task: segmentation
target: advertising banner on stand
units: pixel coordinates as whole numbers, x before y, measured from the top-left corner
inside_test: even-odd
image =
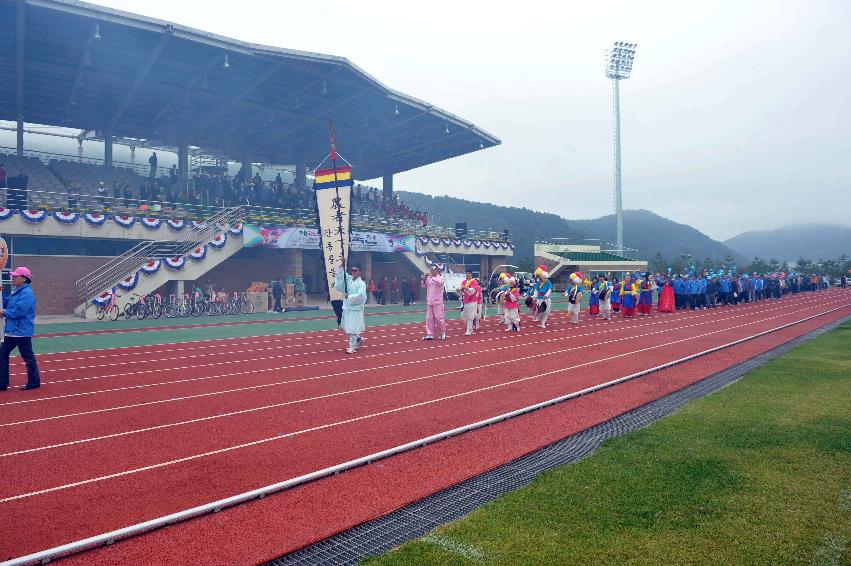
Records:
[[[265,227],[256,225],[246,224],[243,229],[243,247],[261,247],[287,249],[317,250],[321,248],[321,240],[319,228],[289,227]],[[382,253],[405,252],[415,253],[415,236],[395,233],[384,233],[361,231],[352,231],[350,235],[350,250],[357,252],[378,252]]]

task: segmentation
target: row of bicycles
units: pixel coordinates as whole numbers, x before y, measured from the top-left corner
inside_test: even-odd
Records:
[[[254,312],[254,305],[248,298],[247,292],[239,292],[235,291],[225,296],[213,294],[205,295],[198,290],[194,293],[185,293],[179,298],[174,294],[170,295],[168,302],[164,303],[161,294],[145,295],[139,296],[137,300],[126,304],[121,310],[115,300],[115,294],[111,294],[109,302],[97,307],[96,316],[98,320],[108,319],[114,321],[123,316],[126,320],[135,317],[140,320],[147,318],[159,319],[163,315],[168,318],[225,315],[250,314]]]

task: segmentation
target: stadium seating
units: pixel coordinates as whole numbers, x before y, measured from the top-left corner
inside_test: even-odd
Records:
[[[82,163],[73,161],[59,160],[54,160],[49,161],[49,166],[59,179],[67,185],[73,183],[80,187],[81,194],[95,194],[99,182],[103,182],[110,188],[116,181],[122,185],[129,183],[136,194],[140,185],[145,179],[132,169],[118,166],[111,168],[90,163]]]
[[[59,192],[64,191],[64,186],[60,179],[46,166],[36,157],[26,157],[19,158],[13,154],[0,153],[0,163],[3,163],[9,177],[17,175],[24,170],[29,178],[29,188],[33,189],[37,188],[43,190]]]

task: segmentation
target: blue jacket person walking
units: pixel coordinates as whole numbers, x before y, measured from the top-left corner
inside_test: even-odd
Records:
[[[3,297],[3,307],[0,311],[0,315],[4,318],[5,337],[0,345],[0,391],[8,390],[9,383],[9,355],[17,347],[22,358],[25,362],[28,376],[27,384],[19,389],[26,390],[40,388],[40,376],[34,353],[32,349],[32,339],[34,332],[34,321],[36,309],[36,298],[30,286],[31,280],[31,272],[25,267],[19,267],[11,272],[13,289],[11,294]]]

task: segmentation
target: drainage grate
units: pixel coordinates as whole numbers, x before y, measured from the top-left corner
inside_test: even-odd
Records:
[[[675,392],[561,440],[490,471],[439,492],[382,517],[355,527],[314,544],[269,562],[267,566],[309,565],[326,564],[335,566],[353,564],[369,556],[381,554],[406,542],[422,536],[439,526],[457,519],[504,494],[529,484],[543,471],[580,460],[592,453],[606,440],[640,429],[672,413],[691,400],[706,396],[740,379],[750,371],[802,344],[838,326],[851,318],[846,317],[790,341]]]

